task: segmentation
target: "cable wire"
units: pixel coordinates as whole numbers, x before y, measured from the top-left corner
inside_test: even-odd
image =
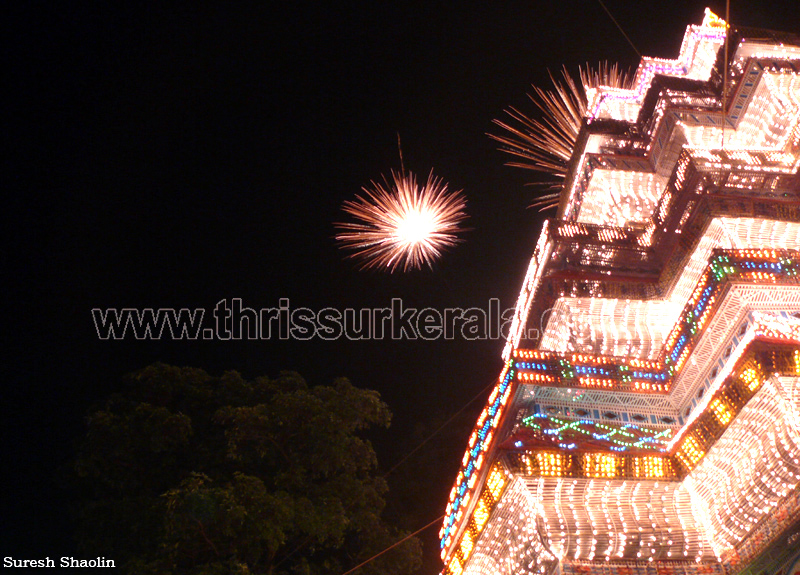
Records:
[[[433,525],[441,521],[445,515],[441,515],[428,524],[381,551],[358,565],[343,573],[342,575],[348,575],[382,555],[397,546]]]
[[[450,423],[470,405],[474,402],[489,389],[495,385],[497,381],[493,381],[484,388],[475,396],[471,399],[446,421],[430,435],[420,443],[420,444],[407,454],[388,471],[383,476],[384,478],[388,476],[416,452]]]
[[[605,11],[634,50],[640,58],[642,57],[641,53],[640,53],[631,40],[616,20],[610,12],[603,3],[602,0],[598,0],[601,6]]]
[[[724,51],[723,72],[722,106],[722,114],[721,116],[722,126],[721,148],[724,152],[725,140],[725,130],[727,119],[726,104],[728,80],[729,38],[731,29],[730,22],[730,0],[726,0],[725,31]]]

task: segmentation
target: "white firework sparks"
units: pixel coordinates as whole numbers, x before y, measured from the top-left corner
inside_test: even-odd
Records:
[[[430,174],[425,185],[420,188],[413,173],[403,174],[392,171],[392,185],[384,178],[384,184],[372,182],[372,188],[362,188],[366,196],[357,196],[356,200],[343,202],[343,210],[357,219],[358,223],[336,223],[341,232],[335,236],[343,248],[357,250],[350,257],[359,258],[362,262],[361,268],[379,268],[392,272],[398,269],[421,268],[424,263],[431,267],[434,260],[439,257],[444,249],[461,241],[455,235],[462,230],[458,226],[467,216],[464,210],[466,204],[462,192],[449,192],[446,183]]]

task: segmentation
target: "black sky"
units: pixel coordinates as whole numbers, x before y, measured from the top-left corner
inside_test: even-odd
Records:
[[[215,373],[234,368],[251,377],[294,368],[315,384],[346,374],[359,386],[378,389],[395,414],[392,431],[375,438],[384,470],[489,384],[499,371],[502,341],[375,342],[323,341],[99,341],[89,310],[113,307],[212,307],[221,299],[242,298],[251,308],[274,307],[286,297],[294,308],[387,307],[393,297],[415,307],[486,307],[491,297],[512,308],[543,218],[529,204],[528,174],[502,166],[505,160],[485,134],[509,104],[530,110],[525,95],[531,85],[548,86],[547,71],[608,59],[635,68],[639,58],[596,1],[524,2],[485,2],[459,6],[443,2],[208,4],[31,4],[6,12],[7,116],[5,282],[7,286],[4,439],[7,479],[3,505],[3,556],[56,556],[72,549],[60,476],[89,405],[117,388],[120,375],[155,361],[202,367]],[[470,233],[432,269],[394,275],[357,271],[332,241],[342,202],[398,165],[397,134],[402,138],[405,168],[425,176],[430,169],[467,195]],[[676,57],[686,25],[702,20],[704,2],[604,2],[643,55]],[[406,520],[423,525],[441,513],[473,419],[482,406],[479,400],[444,434],[403,465],[419,477],[421,494]],[[731,2],[732,20],[746,25],[800,32],[796,0],[756,3]],[[435,546],[434,528],[425,542]]]

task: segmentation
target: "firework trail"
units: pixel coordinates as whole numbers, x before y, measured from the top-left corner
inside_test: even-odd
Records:
[[[558,206],[560,191],[575,144],[587,110],[587,91],[602,86],[618,88],[630,88],[631,78],[625,73],[620,71],[616,64],[610,65],[605,61],[595,69],[588,67],[579,69],[580,82],[576,82],[570,75],[565,67],[562,71],[563,83],[550,76],[554,89],[546,90],[533,86],[534,94],[528,96],[539,110],[541,119],[533,118],[514,108],[507,109],[506,114],[511,118],[511,122],[493,121],[507,133],[503,135],[488,135],[501,144],[501,150],[519,158],[507,165],[550,174],[551,179],[539,185],[554,192],[539,197],[531,206],[541,206],[542,210]]]

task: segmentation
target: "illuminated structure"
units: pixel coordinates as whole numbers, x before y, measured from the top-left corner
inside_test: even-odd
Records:
[[[677,60],[643,58],[631,89],[601,88],[589,91],[587,113],[570,160],[556,218],[545,223],[527,271],[503,357],[505,366],[469,441],[440,532],[445,575],[476,575],[574,573],[772,573],[800,553],[800,130],[800,40],[797,36],[729,27],[708,10],[701,26],[689,26]]]

